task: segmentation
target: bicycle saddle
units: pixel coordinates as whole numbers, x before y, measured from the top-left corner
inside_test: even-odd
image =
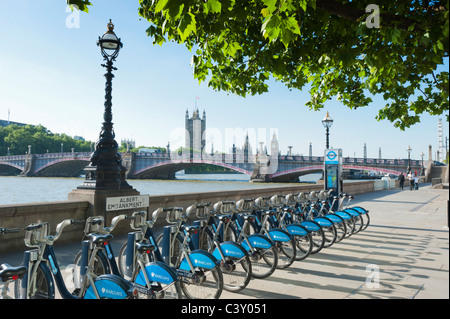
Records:
[[[220,222],[226,223],[230,222],[230,216],[228,215],[219,215],[221,216],[217,216],[217,217]]]
[[[266,210],[262,212],[263,215],[267,215],[271,216],[275,214],[275,211],[271,210]]]
[[[25,266],[20,266],[14,267],[10,265],[5,263],[0,266],[0,279],[4,282],[15,278],[12,277],[18,276],[16,277],[22,278],[25,273],[26,273],[27,269]]]
[[[113,235],[109,234],[106,235],[94,233],[92,233],[88,235],[88,239],[89,237],[93,243],[98,244],[102,244],[106,243],[112,239],[113,237]]]
[[[148,243],[137,242],[136,244],[136,248],[139,253],[147,253],[155,250],[156,248],[156,246],[152,244]]]
[[[190,234],[194,234],[198,231],[199,227],[198,225],[193,225],[195,226],[184,226],[185,231]]]
[[[254,215],[243,215],[242,217],[244,220],[253,221],[254,221]]]

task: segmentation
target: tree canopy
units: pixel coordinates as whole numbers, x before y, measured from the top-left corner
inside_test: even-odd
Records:
[[[70,152],[73,147],[76,152],[90,152],[92,147],[91,144],[93,142],[75,139],[65,134],[52,133],[48,129],[41,125],[36,126],[30,125],[21,126],[15,125],[10,125],[5,127],[0,127],[0,156],[11,155],[22,155],[28,153],[28,145],[31,145],[31,151],[33,154],[56,153],[61,152],[61,145],[62,143],[63,152]]]
[[[270,79],[276,79],[291,89],[309,89],[310,99],[306,104],[312,110],[322,109],[327,100],[335,98],[344,105],[353,109],[369,105],[374,95],[381,94],[387,103],[379,111],[378,120],[387,119],[402,130],[420,121],[421,114],[441,115],[449,110],[449,72],[438,67],[448,62],[449,40],[449,0],[434,1],[418,0],[389,0],[367,1],[333,0],[140,0],[139,15],[151,23],[146,32],[155,44],[163,45],[166,41],[174,41],[184,45],[193,53],[192,64],[195,78],[216,90],[222,90],[243,96],[261,94],[268,91]],[[69,4],[74,4],[86,12],[91,2],[86,0],[67,0]]]

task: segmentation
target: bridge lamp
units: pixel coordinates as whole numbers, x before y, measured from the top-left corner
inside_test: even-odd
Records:
[[[411,170],[410,161],[410,154],[412,150],[413,149],[409,146],[411,145],[408,145],[407,149],[406,149],[408,153],[408,172],[412,171]]]
[[[328,150],[329,146],[329,129],[332,125],[333,124],[333,120],[329,115],[329,113],[328,110],[326,116],[322,121],[323,126],[326,128],[326,147]]]

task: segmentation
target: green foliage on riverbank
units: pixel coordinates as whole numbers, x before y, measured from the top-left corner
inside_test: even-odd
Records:
[[[53,133],[43,126],[41,125],[34,126],[30,125],[20,126],[15,124],[4,127],[0,127],[0,156],[13,155],[22,155],[28,153],[28,149],[30,144],[32,154],[56,153],[63,152],[71,152],[73,147],[75,152],[87,152],[91,151],[91,146],[92,142],[76,139],[65,134]]]

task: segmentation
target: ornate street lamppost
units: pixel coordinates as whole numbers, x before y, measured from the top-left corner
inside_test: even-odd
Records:
[[[407,149],[406,149],[408,153],[408,172],[412,171],[411,170],[410,161],[410,154],[412,150],[412,149],[409,145]]]
[[[422,152],[421,153],[421,163],[422,161],[421,166],[421,176],[422,176],[426,175],[423,173],[425,172],[424,169],[424,162],[423,158],[425,154]]]
[[[328,150],[329,146],[329,129],[332,125],[333,124],[333,120],[329,115],[328,110],[326,116],[322,121],[323,126],[326,128],[326,147]]]
[[[85,168],[86,178],[83,184],[77,188],[86,189],[127,189],[132,188],[125,180],[126,169],[122,165],[122,161],[121,156],[118,152],[118,144],[115,140],[115,134],[113,129],[112,116],[112,80],[114,76],[111,71],[118,69],[113,66],[113,62],[117,57],[123,45],[121,41],[114,32],[114,26],[111,21],[107,25],[108,29],[104,35],[100,37],[97,43],[101,50],[101,53],[106,63],[101,65],[107,69],[105,76],[106,80],[105,93],[104,114],[103,116],[104,120],[98,140],[95,145],[95,149],[91,156],[89,165]]]

